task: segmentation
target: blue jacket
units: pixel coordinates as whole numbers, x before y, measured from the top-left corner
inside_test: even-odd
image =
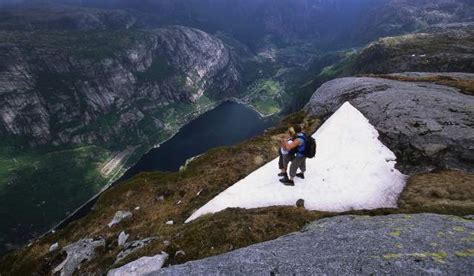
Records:
[[[300,144],[297,146],[296,151],[296,156],[299,157],[305,157],[304,153],[305,151],[305,146],[306,142],[305,135],[302,133],[298,133],[296,139],[298,139],[300,140]]]

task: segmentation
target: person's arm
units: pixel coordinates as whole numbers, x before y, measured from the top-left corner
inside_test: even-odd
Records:
[[[293,143],[287,143],[289,142],[285,140],[283,141],[282,142],[282,146],[285,150],[290,151],[294,149],[298,146],[299,146],[301,142],[300,139],[295,139],[295,140],[291,142]]]

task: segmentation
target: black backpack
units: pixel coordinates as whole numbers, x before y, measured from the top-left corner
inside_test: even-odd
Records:
[[[304,136],[305,141],[304,156],[308,158],[312,158],[315,157],[317,148],[316,141],[312,136],[309,136],[305,134]]]

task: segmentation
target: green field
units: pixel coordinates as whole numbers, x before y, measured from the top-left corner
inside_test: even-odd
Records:
[[[264,116],[272,115],[280,111],[282,107],[281,99],[284,93],[284,88],[282,84],[278,81],[271,79],[260,79],[248,88],[247,92],[247,96],[244,97],[244,101],[248,102],[249,104]]]

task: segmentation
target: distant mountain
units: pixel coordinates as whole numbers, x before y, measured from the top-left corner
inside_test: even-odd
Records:
[[[442,0],[438,1],[420,0],[354,0],[350,1],[342,0],[259,0],[159,0],[155,1],[145,0],[140,1],[124,0],[59,0],[57,1],[46,1],[66,4],[109,9],[125,9],[134,14],[143,25],[153,26],[171,24],[177,24],[195,27],[211,33],[218,31],[227,33],[247,44],[256,47],[269,35],[274,42],[281,43],[294,43],[299,39],[313,40],[321,47],[329,49],[361,45],[369,42],[379,37],[395,35],[412,32],[433,24],[474,21],[474,9],[470,0]]]

